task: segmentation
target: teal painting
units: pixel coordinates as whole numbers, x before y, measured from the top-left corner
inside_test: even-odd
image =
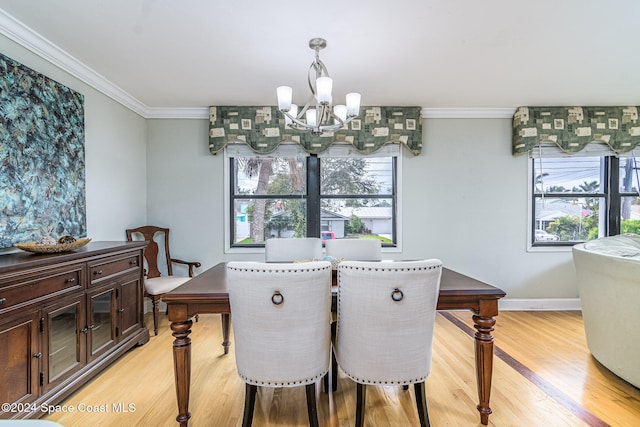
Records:
[[[84,98],[81,94],[5,56],[0,53],[0,248],[7,248],[18,242],[33,241],[48,235],[56,238],[63,235],[86,237]]]

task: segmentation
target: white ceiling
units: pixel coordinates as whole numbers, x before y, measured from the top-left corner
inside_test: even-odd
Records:
[[[129,106],[149,117],[165,109],[202,109],[210,105],[275,105],[275,87],[284,84],[294,87],[294,100],[301,102],[307,99],[306,72],[314,56],[307,43],[313,37],[325,37],[329,46],[320,55],[334,80],[334,100],[341,100],[348,91],[361,91],[363,105],[415,105],[430,109],[513,108],[522,105],[640,105],[640,2],[635,0],[424,0],[326,0],[318,2],[251,0],[0,0],[0,33],[36,51],[44,51],[54,62]]]

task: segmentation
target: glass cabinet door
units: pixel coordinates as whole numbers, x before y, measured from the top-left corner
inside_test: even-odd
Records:
[[[46,345],[47,365],[46,371],[48,376],[46,388],[57,380],[67,376],[84,365],[84,336],[82,329],[84,325],[84,305],[82,300],[75,300],[60,305],[46,311],[48,338]]]
[[[108,348],[115,343],[115,326],[114,322],[115,302],[115,291],[113,288],[90,296],[90,309],[89,313],[90,317],[88,326],[89,330],[90,344],[90,358],[96,356]]]

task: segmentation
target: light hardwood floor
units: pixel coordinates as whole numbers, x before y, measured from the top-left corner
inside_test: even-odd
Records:
[[[640,390],[614,376],[595,361],[587,350],[580,312],[503,312],[498,316],[495,333],[495,351],[490,426],[602,426],[629,427],[640,426]],[[69,426],[176,426],[177,410],[173,375],[172,336],[165,316],[161,316],[160,334],[144,346],[133,349],[62,404],[75,409],[74,413],[53,413],[45,418]],[[432,426],[480,426],[478,414],[471,318],[470,312],[439,312],[436,322],[432,371],[427,383],[427,399]],[[222,355],[220,321],[219,315],[202,315],[192,329],[191,426],[241,426],[245,385],[236,375],[233,348],[228,356]],[[254,419],[254,426],[307,426],[304,386],[290,389],[259,388]],[[413,398],[413,387],[408,392],[395,387],[368,387],[365,425],[372,426],[419,426]],[[318,409],[321,424],[325,426],[352,426],[355,413],[355,385],[340,373],[338,391],[330,394],[322,393],[318,384]],[[108,413],[86,412],[88,407],[98,410],[108,408]],[[128,412],[114,410],[113,404],[128,408]]]

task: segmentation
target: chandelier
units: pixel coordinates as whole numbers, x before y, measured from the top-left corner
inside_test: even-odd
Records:
[[[315,135],[320,135],[325,132],[335,132],[350,122],[359,115],[361,94],[357,93],[347,93],[346,98],[346,105],[343,104],[332,106],[332,86],[333,82],[324,63],[319,58],[319,50],[326,48],[326,40],[319,38],[314,38],[309,41],[309,47],[315,51],[315,59],[309,68],[308,75],[308,83],[312,94],[302,109],[298,112],[298,106],[292,103],[292,88],[288,86],[281,86],[277,88],[278,108],[285,117],[285,125],[290,128],[301,131],[307,131]]]

